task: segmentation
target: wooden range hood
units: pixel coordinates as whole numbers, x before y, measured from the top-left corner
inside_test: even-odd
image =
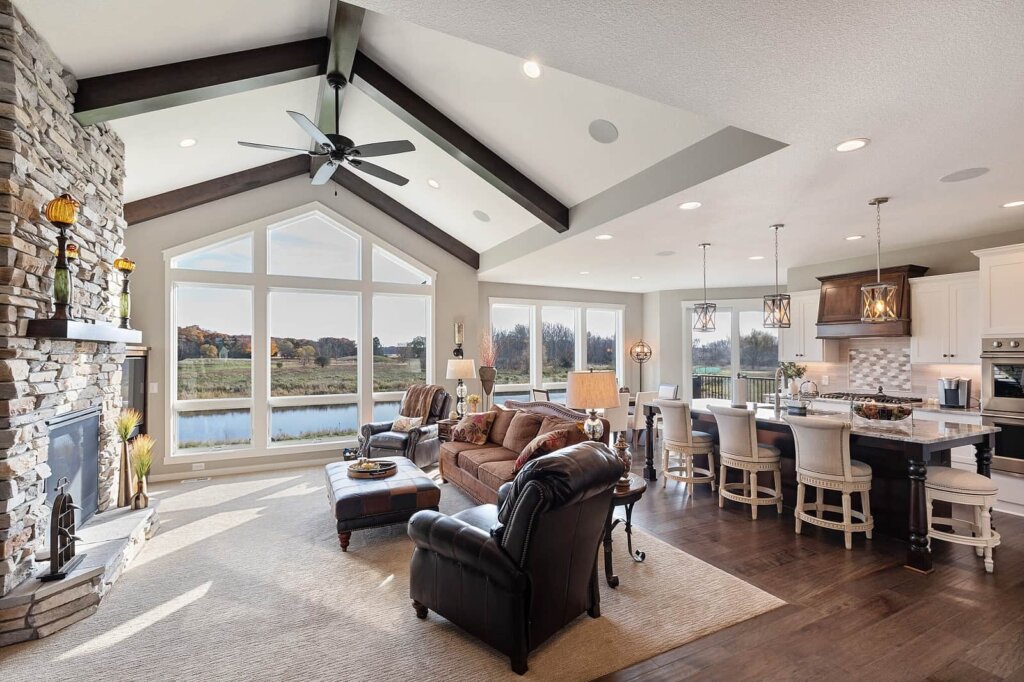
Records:
[[[915,265],[905,265],[881,269],[881,282],[897,285],[896,307],[897,321],[881,323],[866,323],[861,321],[862,306],[861,285],[877,282],[876,270],[872,270],[817,278],[821,283],[817,325],[817,339],[833,339],[863,337],[902,337],[911,335],[911,301],[909,279],[922,276],[929,268]]]

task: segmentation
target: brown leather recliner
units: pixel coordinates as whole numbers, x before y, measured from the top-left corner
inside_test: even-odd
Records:
[[[410,518],[408,531],[416,546],[411,563],[410,593],[418,617],[425,618],[431,609],[510,657],[513,672],[526,673],[528,654],[584,611],[596,619],[600,614],[596,560],[615,484],[624,469],[613,453],[604,443],[585,442],[530,461],[499,493],[499,506],[483,505],[449,516],[433,511],[420,511]]]
[[[438,390],[431,403],[428,418],[424,424],[408,432],[397,432],[392,430],[393,421],[368,423],[361,426],[362,446],[361,454],[368,457],[404,456],[420,467],[436,464],[439,456],[438,421],[447,417],[452,401],[451,395],[443,390]]]

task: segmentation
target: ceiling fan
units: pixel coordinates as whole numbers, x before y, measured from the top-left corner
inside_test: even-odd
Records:
[[[305,149],[239,141],[239,145],[248,147],[281,151],[292,151],[304,153],[314,158],[326,157],[326,161],[319,167],[312,180],[312,185],[324,185],[340,165],[345,164],[354,169],[400,186],[407,184],[408,179],[380,166],[363,160],[365,158],[382,156],[415,151],[414,145],[409,140],[399,140],[357,145],[349,138],[339,134],[337,128],[340,112],[340,90],[348,83],[343,75],[335,73],[327,75],[327,82],[335,91],[335,116],[336,132],[332,134],[323,133],[309,118],[295,111],[287,111],[288,115],[316,142],[316,149],[312,151]]]

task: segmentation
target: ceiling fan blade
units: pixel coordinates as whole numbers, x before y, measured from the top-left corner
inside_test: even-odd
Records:
[[[287,113],[296,123],[320,145],[328,149],[333,150],[334,146],[330,140],[323,132],[319,130],[313,122],[301,113],[289,110]]]
[[[389,170],[374,164],[356,159],[349,159],[348,163],[354,168],[368,174],[400,186],[407,184],[409,180]]]
[[[350,151],[362,158],[373,157],[415,151],[415,146],[408,140],[391,141],[365,144],[354,147]]]
[[[252,148],[269,150],[280,151],[298,152],[313,155],[318,155],[305,149],[257,143],[242,141],[238,141],[239,145]]]
[[[323,185],[327,183],[337,168],[337,164],[333,161],[327,161],[317,170],[312,180],[312,185]]]

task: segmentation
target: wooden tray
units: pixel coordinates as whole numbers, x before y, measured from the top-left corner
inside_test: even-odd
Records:
[[[389,477],[395,475],[397,471],[397,463],[387,460],[371,460],[377,467],[373,469],[360,469],[357,462],[350,464],[347,469],[348,477],[356,479],[380,479]]]

